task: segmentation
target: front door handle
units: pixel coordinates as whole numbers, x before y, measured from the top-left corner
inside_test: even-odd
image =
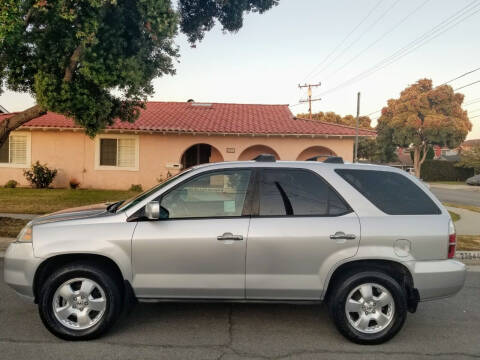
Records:
[[[335,233],[336,234],[330,235],[330,239],[335,240],[352,240],[356,239],[356,235],[352,234],[345,234],[345,233],[340,231]]]
[[[233,240],[238,241],[243,240],[243,236],[241,235],[233,235],[232,233],[228,232],[227,232],[222,235],[218,236],[217,235],[217,240],[221,240],[219,241],[226,240]]]

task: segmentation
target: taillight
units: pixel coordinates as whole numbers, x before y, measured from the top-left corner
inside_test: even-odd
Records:
[[[456,241],[456,234],[454,225],[452,220],[450,220],[449,223],[449,228],[448,257],[450,259],[455,257]]]

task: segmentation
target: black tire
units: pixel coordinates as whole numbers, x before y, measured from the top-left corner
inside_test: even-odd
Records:
[[[394,278],[380,271],[373,270],[349,274],[338,280],[334,286],[333,290],[329,297],[328,303],[331,316],[336,326],[340,333],[353,342],[360,344],[378,344],[383,343],[389,340],[399,332],[405,322],[407,314],[407,308],[406,293],[404,289]],[[351,292],[358,286],[367,283],[374,283],[382,286],[389,291],[393,298],[395,307],[393,318],[386,328],[376,333],[367,333],[359,331],[352,326],[348,320],[345,309],[347,298]]]
[[[67,340],[87,340],[97,338],[106,332],[114,323],[118,318],[122,309],[121,284],[107,267],[91,262],[82,261],[68,264],[60,268],[53,273],[41,284],[38,303],[39,313],[43,323],[50,332],[60,338]],[[104,312],[99,321],[91,327],[83,330],[71,329],[63,325],[54,315],[53,300],[55,293],[60,286],[66,282],[76,278],[85,278],[95,281],[102,289],[105,295],[106,301],[106,307]]]

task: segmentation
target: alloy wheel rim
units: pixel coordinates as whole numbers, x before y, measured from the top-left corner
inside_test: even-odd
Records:
[[[107,304],[107,300],[103,288],[96,282],[87,278],[75,278],[67,281],[58,287],[53,297],[52,305],[55,318],[64,326],[73,330],[83,330],[91,328],[98,323],[103,316],[105,312]]]
[[[371,334],[380,332],[389,326],[393,319],[395,311],[395,305],[393,297],[389,291],[384,287],[375,283],[365,283],[356,287],[348,294],[345,306],[345,312],[350,325],[359,332]]]

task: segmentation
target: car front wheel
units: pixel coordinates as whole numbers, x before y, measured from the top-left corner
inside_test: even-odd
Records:
[[[406,319],[407,307],[405,292],[395,279],[384,273],[377,271],[365,271],[348,276],[337,284],[330,298],[330,311],[337,327],[342,334],[352,341],[361,344],[378,344],[389,340],[401,329]]]
[[[109,329],[118,317],[121,309],[121,293],[118,285],[111,273],[107,269],[95,264],[81,263],[72,263],[61,268],[48,277],[40,289],[39,304],[40,317],[48,330],[58,337],[69,340],[84,340],[97,338]]]

